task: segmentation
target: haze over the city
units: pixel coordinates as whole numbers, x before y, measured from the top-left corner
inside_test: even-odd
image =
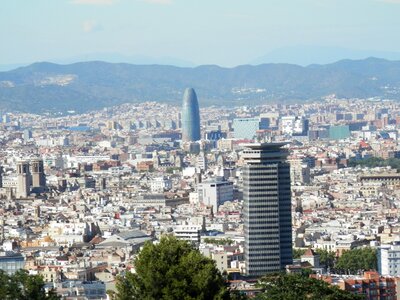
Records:
[[[372,56],[390,59],[400,59],[400,41],[396,36],[400,23],[400,1],[394,0],[273,0],[269,1],[209,0],[196,1],[178,0],[38,0],[32,1],[6,0],[1,2],[0,17],[0,36],[1,40],[0,59],[1,70],[7,70],[19,65],[42,61],[65,63],[90,60],[103,60],[113,62],[125,62],[145,64],[153,63],[189,66],[204,64],[215,64],[223,66],[233,66],[250,63],[283,62],[306,65],[312,63],[329,63],[342,59],[359,59]]]

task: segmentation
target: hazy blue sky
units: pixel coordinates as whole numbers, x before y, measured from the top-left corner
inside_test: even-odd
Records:
[[[96,53],[117,53],[127,56],[143,55],[150,57],[172,57],[193,62],[197,64],[215,64],[231,66],[250,62],[272,51],[283,47],[300,46],[313,46],[336,47],[360,50],[372,50],[394,52],[400,52],[400,0],[0,0],[0,64],[8,64],[48,60],[60,60]]]

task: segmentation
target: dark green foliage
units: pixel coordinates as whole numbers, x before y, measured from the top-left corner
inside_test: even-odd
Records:
[[[374,168],[375,167],[385,167],[389,166],[394,169],[396,169],[400,172],[400,159],[396,158],[382,159],[384,158],[375,157],[371,157],[369,158],[360,160],[354,159],[350,159],[349,164],[350,167],[355,167],[357,166]]]
[[[181,104],[183,90],[187,87],[194,87],[199,97],[200,106],[211,105],[223,105],[264,104],[268,102],[297,101],[315,99],[334,93],[339,97],[352,97],[366,98],[376,96],[398,99],[400,95],[392,92],[399,87],[398,78],[400,78],[400,62],[370,58],[356,61],[346,60],[327,65],[313,65],[305,67],[288,64],[266,64],[255,66],[246,65],[233,68],[226,68],[210,65],[193,68],[182,68],[170,66],[117,64],[101,62],[86,62],[67,65],[60,65],[48,63],[39,63],[7,72],[0,72],[0,108],[28,112],[54,112],[72,110],[80,112],[129,102],[158,101],[175,104]],[[55,78],[61,75],[72,75],[76,78],[65,86],[48,84],[48,78]],[[266,91],[256,93],[250,88],[262,88]],[[393,87],[393,89],[381,89],[386,85]],[[15,87],[9,87],[7,82],[11,82]],[[375,76],[380,80],[368,80]],[[247,86],[251,89],[241,90]]]
[[[339,289],[321,280],[314,279],[307,276],[292,274],[283,274],[276,274],[267,276],[261,279],[259,285],[264,291],[255,298],[257,300],[297,300],[301,299],[316,300],[351,300],[364,299],[353,294]]]
[[[293,248],[292,252],[293,254],[293,259],[300,259],[302,255],[306,252],[306,249],[303,249]]]
[[[0,270],[0,299],[5,300],[52,300],[61,299],[54,292],[50,292],[47,296],[44,290],[44,282],[42,277],[37,275],[29,275],[26,270],[21,270],[17,271],[14,275],[9,275],[2,270]]]
[[[134,262],[136,274],[127,273],[125,277],[120,277],[117,284],[117,288],[118,292],[117,299],[122,300],[134,299],[147,300],[173,300],[183,299],[190,300],[194,299],[203,300],[216,300],[229,299],[229,294],[225,280],[215,265],[214,261],[204,256],[187,242],[178,240],[171,236],[161,238],[159,244],[154,244],[150,242],[146,243]]]
[[[335,262],[336,256],[334,252],[321,249],[316,249],[315,252],[320,255],[320,264],[326,267],[332,268],[333,267]]]
[[[243,292],[235,291],[231,291],[230,296],[230,300],[247,300],[249,299]]]
[[[339,258],[335,267],[335,268],[344,272],[350,272],[354,274],[362,270],[377,270],[377,259],[376,250],[368,247],[365,248],[353,249],[345,252]]]

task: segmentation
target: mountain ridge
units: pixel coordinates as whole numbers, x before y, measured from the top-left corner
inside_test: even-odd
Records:
[[[316,99],[332,94],[347,98],[367,98],[376,97],[400,100],[400,62],[371,57],[361,60],[342,60],[328,64],[314,64],[307,66],[282,63],[275,63],[255,65],[244,65],[228,68],[215,65],[204,65],[193,67],[179,67],[168,65],[137,65],[126,63],[111,63],[100,61],[79,62],[66,65],[46,62],[38,62],[6,72],[0,72],[0,109],[37,113],[75,111],[80,112],[128,102],[157,101],[180,105],[183,91],[188,86],[195,88],[199,98],[200,106],[215,105],[226,105],[259,104],[280,101],[302,101]]]

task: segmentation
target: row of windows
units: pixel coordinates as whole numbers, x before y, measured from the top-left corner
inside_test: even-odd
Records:
[[[246,224],[248,229],[253,230],[266,230],[270,231],[271,234],[277,232],[279,228],[278,226],[270,226],[259,224]]]
[[[263,208],[275,208],[276,212],[277,210],[278,212],[279,206],[278,200],[277,202],[275,198],[275,201],[267,201],[263,199],[258,199],[260,200],[253,200],[251,201],[251,205],[247,205],[247,207],[245,203],[245,208],[243,209],[248,209],[255,208],[257,204],[257,206],[258,208],[261,204]]]
[[[250,209],[258,209],[256,208],[264,209],[268,207],[265,203],[264,205],[248,205],[247,208]],[[260,212],[262,212],[261,210]]]
[[[261,189],[252,189],[249,191],[250,190],[245,191],[245,189],[243,195],[246,196],[246,199],[251,199],[256,197],[253,196],[256,196],[258,198],[260,198],[260,196],[264,196],[265,198],[276,199],[280,196],[277,190],[273,191],[264,191]]]
[[[280,267],[279,258],[278,260],[278,264],[277,262],[267,261],[264,259],[258,259],[254,258],[250,260],[249,261],[249,266],[257,266],[274,267]]]
[[[275,218],[275,220],[271,220],[269,221],[265,219],[265,216],[259,215],[257,216],[252,216],[251,220],[252,218],[252,220],[263,219],[266,225],[267,224],[277,224],[278,218]]]
[[[260,247],[265,251],[265,247],[267,246],[273,246],[279,243],[277,242],[264,242],[262,243],[249,243],[248,247],[249,247],[253,250],[249,251],[252,252],[257,249],[257,246]],[[269,247],[268,250],[274,249],[276,248],[271,248]],[[280,249],[278,248],[277,248],[278,250]]]
[[[263,190],[268,191],[277,191],[276,185],[273,185],[275,186],[271,188],[271,187],[272,186],[261,183],[251,183],[244,185],[244,187],[242,188],[251,189],[249,188],[256,189],[254,188],[259,187]]]
[[[248,222],[248,224],[250,227],[251,228],[255,228],[251,225],[257,225],[257,224],[261,225],[265,224],[263,225],[270,224],[276,224],[276,220],[271,221],[256,220]],[[276,226],[265,227],[270,229],[274,228],[279,229],[279,226],[278,226],[274,225]]]

